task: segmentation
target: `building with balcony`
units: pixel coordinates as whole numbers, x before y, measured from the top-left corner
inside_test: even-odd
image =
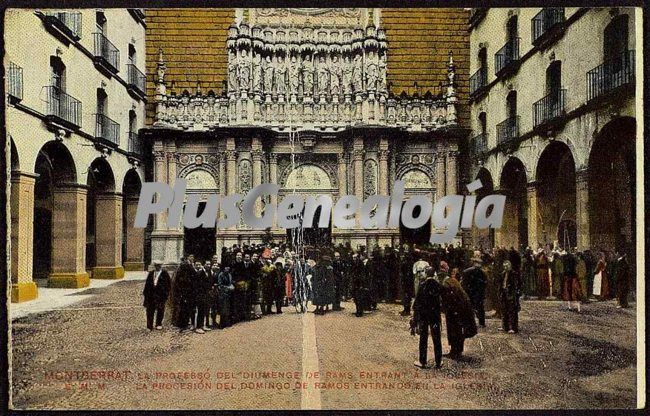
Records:
[[[635,109],[641,68],[635,61],[636,27],[641,24],[639,12],[632,8],[499,8],[476,11],[469,22],[470,40],[470,73],[486,77],[470,85],[470,106],[471,146],[476,146],[476,137],[485,137],[485,146],[481,152],[471,156],[468,168],[470,179],[481,178],[485,193],[500,192],[507,196],[503,227],[494,233],[473,231],[473,244],[484,246],[529,247],[549,246],[635,253],[635,140],[638,120]]]
[[[4,63],[6,74],[6,127],[11,145],[11,212],[12,302],[33,299],[37,294],[37,286],[64,287],[82,287],[89,284],[89,278],[121,278],[125,269],[143,269],[144,232],[132,227],[140,184],[144,179],[141,145],[137,134],[145,123],[145,21],[125,9],[33,10],[8,9],[5,15],[6,38]]]

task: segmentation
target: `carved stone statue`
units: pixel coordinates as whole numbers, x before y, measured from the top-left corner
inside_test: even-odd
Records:
[[[252,66],[253,64],[253,92],[262,92],[262,65],[261,56],[259,53],[255,53],[253,59]]]
[[[267,94],[271,94],[272,90],[274,73],[274,69],[271,60],[271,56],[267,55],[265,59],[262,63],[263,74],[264,88],[264,92]]]
[[[300,76],[300,65],[297,61],[295,54],[291,58],[288,71],[289,75],[289,89],[291,94],[299,94]]]
[[[376,58],[373,51],[370,51],[368,55],[367,61],[366,72],[366,86],[369,91],[375,91],[377,87],[378,75],[378,67],[376,62]]]
[[[306,95],[313,95],[314,79],[314,69],[312,60],[311,56],[307,55],[304,60],[302,65],[303,81],[303,93]]]
[[[334,55],[332,59],[330,71],[330,90],[333,95],[337,95],[341,93],[341,82],[343,75],[343,70],[342,65],[339,61],[338,56]]]
[[[274,75],[276,90],[278,94],[286,94],[286,78],[287,70],[286,63],[283,57],[277,55],[275,65]]]
[[[241,51],[241,55],[239,61],[238,68],[239,72],[239,76],[238,81],[239,79],[240,88],[242,92],[249,90],[250,86],[250,74],[251,70],[250,65],[250,58],[245,49]]]
[[[236,53],[233,51],[229,51],[228,79],[228,92],[237,92],[238,88],[238,71],[236,59]]]
[[[342,78],[343,94],[352,94],[352,73],[353,69],[350,60],[349,56],[345,55],[342,67]]]
[[[328,93],[329,83],[329,72],[327,63],[324,56],[322,54],[319,58],[319,64],[317,69],[318,83],[318,90],[320,95],[325,95]]]
[[[354,92],[358,92],[362,91],[363,87],[363,75],[362,58],[360,54],[357,54],[354,59],[353,65],[352,76],[352,80],[353,88]]]
[[[379,68],[378,90],[381,92],[387,92],[387,69],[386,54],[384,53],[380,55],[378,68]]]

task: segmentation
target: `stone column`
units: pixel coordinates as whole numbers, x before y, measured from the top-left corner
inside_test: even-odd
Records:
[[[576,214],[577,236],[577,249],[580,251],[590,248],[590,229],[589,206],[589,191],[588,187],[589,179],[589,172],[587,169],[583,169],[576,172]]]
[[[355,195],[359,201],[362,201],[364,196],[363,189],[363,167],[364,149],[363,138],[355,138],[353,144],[352,156],[354,168],[354,189]],[[356,249],[358,245],[367,245],[366,237],[359,232],[355,232],[354,236],[351,239],[352,247]],[[355,228],[359,228],[359,216],[357,212],[355,224]]]
[[[33,247],[34,195],[34,190],[36,175],[19,172],[12,172],[10,201],[11,205],[11,281],[12,285],[11,302],[22,302],[35,299],[38,295],[38,290],[33,278]]]
[[[446,186],[445,163],[445,156],[443,152],[437,151],[435,154],[435,164],[436,196],[436,200],[440,199],[446,195]]]
[[[102,193],[97,195],[95,199],[96,213],[95,227],[96,237],[96,267],[93,267],[92,274],[92,278],[97,279],[120,279],[124,277],[124,269],[122,265],[122,195],[118,193]]]
[[[165,156],[164,152],[160,151],[154,151],[154,180],[157,182],[167,183],[167,168]],[[154,221],[154,230],[163,230],[167,229],[167,210],[165,210],[161,213],[155,214]]]
[[[253,138],[251,146],[252,172],[252,184],[253,188],[261,184],[262,182],[262,171],[261,173],[263,151],[262,150],[262,146],[259,138]],[[255,203],[255,214],[260,217],[262,210],[262,201],[258,199]]]
[[[85,269],[86,265],[86,209],[87,187],[77,184],[68,184],[53,189],[52,236],[52,270],[48,280],[48,287],[71,288],[87,287],[90,282],[89,277]]]
[[[228,138],[226,145],[226,154],[227,162],[226,166],[227,182],[227,195],[233,195],[237,193],[236,185],[237,169],[236,165],[237,157],[237,153],[235,149],[235,142],[234,138]],[[237,225],[227,228],[230,230],[236,230]]]
[[[456,162],[458,151],[449,151],[446,156],[446,195],[453,195],[457,194],[457,167]]]
[[[140,271],[144,270],[144,228],[138,228],[134,227],[134,223],[137,210],[138,200],[134,198],[124,199],[125,210],[126,230],[125,229],[126,237],[126,257],[124,260],[124,271]]]
[[[222,195],[225,195],[226,191],[226,154],[222,151],[219,156],[219,190]]]
[[[345,154],[341,153],[337,155],[337,174],[339,185],[339,198],[347,194],[347,159]]]
[[[388,189],[388,160],[389,156],[388,143],[387,139],[384,138],[380,139],[378,156],[379,162],[379,168],[378,166],[379,174],[378,180],[379,182],[378,187],[378,191],[379,195],[388,195],[389,190]]]
[[[527,220],[528,234],[528,244],[534,251],[540,243],[538,233],[538,182],[530,182],[527,186],[527,202],[528,216]]]
[[[354,139],[353,149],[352,153],[354,169],[354,188],[355,196],[361,201],[363,198],[363,158],[364,152],[363,143],[363,139],[359,138]]]
[[[274,184],[278,184],[277,163],[277,156],[274,152],[269,155],[269,174],[270,178],[269,179],[270,183]],[[270,201],[272,205],[277,206],[278,198],[277,194],[273,194]],[[274,230],[276,227],[276,223],[274,220]]]

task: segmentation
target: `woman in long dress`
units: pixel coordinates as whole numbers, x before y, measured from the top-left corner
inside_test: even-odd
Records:
[[[609,292],[609,288],[607,275],[606,268],[607,264],[605,259],[605,255],[602,251],[599,255],[599,259],[597,264],[595,270],[593,293],[598,300],[604,300],[608,298]]]

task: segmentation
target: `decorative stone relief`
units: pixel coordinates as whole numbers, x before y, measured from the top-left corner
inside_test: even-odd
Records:
[[[377,194],[377,181],[378,171],[377,164],[374,160],[370,159],[364,163],[364,181],[363,185],[364,193],[364,199],[369,196]]]
[[[227,90],[219,97],[211,91],[205,96],[198,91],[192,96],[186,91],[179,96],[167,93],[164,87],[165,64],[161,54],[157,69],[156,90],[156,119],[153,126],[193,130],[205,130],[219,126],[248,125],[262,126],[279,131],[289,128],[335,131],[358,125],[374,125],[398,127],[412,131],[433,130],[456,125],[456,106],[455,66],[450,55],[446,94],[437,96],[431,94],[395,97],[388,91],[386,79],[387,40],[385,30],[369,22],[367,9],[346,9],[323,8],[319,9],[253,9],[240,15],[229,29],[227,42],[228,60]]]

